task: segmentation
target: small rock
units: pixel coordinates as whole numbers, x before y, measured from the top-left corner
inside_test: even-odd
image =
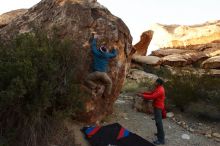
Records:
[[[181,125],[185,125],[187,124],[183,121],[182,120]]]
[[[123,100],[119,100],[119,99],[115,101],[115,104],[125,104],[125,101]]]
[[[191,137],[187,134],[182,134],[181,138],[187,140],[191,139],[189,138]]]
[[[189,128],[190,133],[191,132],[192,132],[196,131],[192,128]]]
[[[130,120],[126,117],[123,119],[128,120]]]
[[[210,134],[211,135],[212,134],[212,130],[207,130],[209,131],[206,131],[205,135],[209,135]]]
[[[212,138],[212,136],[213,135],[209,134],[204,135],[208,138]]]
[[[186,129],[187,127],[186,123],[183,121],[181,121],[180,123],[180,127],[181,126]]]
[[[200,126],[204,125],[202,123],[198,123],[199,127]]]
[[[128,100],[133,100],[135,98],[132,96],[123,96],[123,99]]]
[[[187,129],[187,125],[182,124],[181,126],[185,129]]]
[[[219,138],[215,138],[215,141],[220,142],[220,139]]]
[[[123,118],[127,117],[127,114],[122,112],[123,113],[119,113],[119,116]]]
[[[172,112],[168,112],[167,115],[168,118],[170,118],[174,117],[174,113]]]
[[[218,138],[220,138],[220,133],[212,133],[212,136]]]

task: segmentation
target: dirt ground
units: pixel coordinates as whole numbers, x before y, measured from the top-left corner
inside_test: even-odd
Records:
[[[149,115],[135,111],[132,107],[132,100],[128,100],[122,99],[119,98],[116,102],[114,106],[114,113],[108,117],[102,122],[101,121],[101,125],[105,125],[117,122],[130,131],[137,134],[147,140],[151,142],[157,138],[153,135],[156,133],[155,121],[153,120],[152,119],[152,115]],[[165,134],[165,138],[166,142],[165,146],[220,146],[220,142],[217,141],[213,138],[208,138],[205,136],[201,134],[191,132],[179,125],[174,121],[170,118],[166,118],[168,119],[163,120]],[[84,126],[81,124],[79,125],[74,127],[75,135],[75,140],[77,144],[77,146],[90,146],[86,140],[84,139],[82,134],[79,130],[80,126]],[[187,120],[179,113],[174,113],[176,118],[182,118],[182,120]],[[183,139],[181,135],[185,134],[189,136],[188,139]],[[206,127],[210,126],[204,125],[202,123],[202,126]]]

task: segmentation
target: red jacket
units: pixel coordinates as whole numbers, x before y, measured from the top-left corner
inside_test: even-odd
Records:
[[[149,100],[153,100],[153,106],[155,107],[163,110],[164,108],[165,95],[165,91],[163,86],[157,86],[155,90],[151,92],[146,92],[142,93],[142,94],[144,98],[145,99]]]

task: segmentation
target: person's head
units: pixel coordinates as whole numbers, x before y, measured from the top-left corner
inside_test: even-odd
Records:
[[[102,46],[99,48],[100,51],[104,53],[109,51],[108,50],[104,45],[100,45]]]
[[[160,78],[158,78],[155,82],[156,86],[158,86],[163,85],[164,81]]]

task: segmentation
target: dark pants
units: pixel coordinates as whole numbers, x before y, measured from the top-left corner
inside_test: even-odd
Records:
[[[157,130],[157,137],[160,142],[165,142],[165,137],[164,139],[165,136],[163,128],[162,117],[162,110],[158,108],[154,108],[154,113],[155,119]]]

